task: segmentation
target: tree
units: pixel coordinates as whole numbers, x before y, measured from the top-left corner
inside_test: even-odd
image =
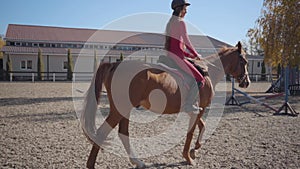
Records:
[[[1,50],[4,45],[5,47],[5,42],[2,38],[1,36],[0,38],[0,59],[3,59],[3,52]]]
[[[73,59],[71,54],[71,50],[69,48],[68,50],[67,59],[68,63],[66,64],[68,64],[67,69],[67,78],[68,80],[72,80],[73,78]]]
[[[44,73],[43,75],[44,69],[43,59],[42,52],[42,51],[39,47],[38,51],[38,55],[37,66],[37,73],[38,71],[37,76],[38,80],[42,80],[45,78],[43,77]]]
[[[282,69],[281,71],[281,66],[282,65],[278,64],[277,69],[277,78],[279,78],[279,74],[280,76]]]
[[[95,49],[94,52],[94,72],[96,72],[98,67],[98,62],[97,53]]]
[[[123,55],[123,53],[120,53],[120,58],[115,61],[120,62],[122,62],[124,58]]]
[[[6,67],[6,79],[9,80],[10,78],[10,74],[12,71],[12,62],[10,58],[10,57],[9,53],[7,56]]]
[[[263,61],[261,65],[262,69],[261,67],[261,80],[264,80],[262,81],[266,80],[266,69],[264,61]]]
[[[3,63],[4,54],[1,49],[2,49],[2,48],[5,44],[5,42],[2,38],[0,34],[0,80],[5,80],[2,78],[6,77],[4,76]]]
[[[251,34],[252,30],[251,29],[247,32],[246,36],[249,37],[248,41],[243,41],[242,44],[243,42],[243,47],[246,53],[250,55],[254,55],[263,56],[264,54],[264,52],[259,43],[257,42],[252,38],[251,39]]]
[[[121,53],[120,56],[120,61],[123,61],[124,60],[123,53]]]
[[[248,34],[252,41],[256,42],[261,46],[264,51],[265,57],[265,63],[269,64],[273,66],[280,64],[284,66],[296,66],[300,64],[300,49],[299,45],[300,33],[300,5],[299,0],[264,0],[262,12],[260,18],[255,22],[257,23],[256,28],[249,29]]]

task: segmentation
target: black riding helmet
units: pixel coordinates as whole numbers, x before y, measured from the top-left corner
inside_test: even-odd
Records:
[[[177,7],[187,5],[185,6],[189,6],[191,4],[189,3],[185,0],[173,0],[171,6],[171,7],[174,11]]]

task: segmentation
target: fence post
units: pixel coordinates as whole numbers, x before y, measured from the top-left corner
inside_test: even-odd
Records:
[[[32,73],[32,82],[34,82],[34,73]]]
[[[55,82],[55,73],[53,73],[53,82]]]
[[[12,73],[8,73],[10,74],[10,82],[12,82]]]
[[[72,81],[75,82],[76,75],[77,74],[73,73]]]
[[[258,82],[258,75],[256,75],[256,82]]]

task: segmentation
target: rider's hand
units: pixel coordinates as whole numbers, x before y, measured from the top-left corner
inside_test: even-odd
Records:
[[[202,60],[202,57],[199,53],[198,57],[197,55],[195,59],[198,60]]]

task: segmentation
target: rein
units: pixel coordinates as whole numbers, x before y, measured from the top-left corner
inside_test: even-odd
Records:
[[[239,64],[238,63],[235,69],[235,72],[237,72],[239,66],[240,66],[242,70],[243,68],[242,60],[243,56],[240,52],[239,57],[239,62],[238,60]],[[245,79],[247,76],[247,74],[245,73],[240,75],[236,78],[240,81],[246,80]]]

